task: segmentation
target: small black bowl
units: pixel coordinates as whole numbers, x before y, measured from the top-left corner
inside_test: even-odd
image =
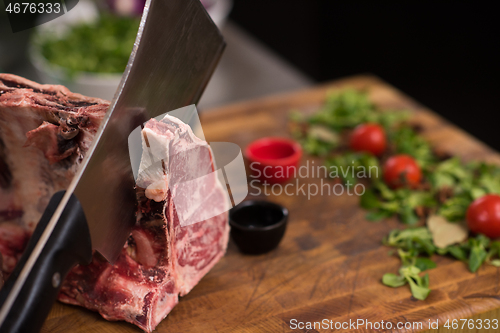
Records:
[[[231,228],[231,236],[234,241],[242,253],[249,254],[262,254],[270,251],[276,248],[282,239],[285,232],[289,214],[287,209],[277,204],[265,201],[252,201],[245,201],[230,210],[229,217]]]

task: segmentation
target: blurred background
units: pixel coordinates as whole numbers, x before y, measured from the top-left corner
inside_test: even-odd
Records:
[[[500,151],[500,141],[497,137],[497,121],[500,109],[499,72],[500,46],[498,40],[500,29],[494,2],[452,1],[415,2],[382,1],[276,0],[205,0],[204,4],[216,23],[220,27],[228,45],[224,55],[200,103],[200,109],[205,110],[225,104],[308,87],[319,83],[357,74],[370,74],[378,76]],[[99,34],[119,34],[123,40],[123,47],[117,46],[108,51],[126,59],[130,40],[130,27],[134,27],[140,14],[141,0],[109,0],[98,2],[81,0],[74,9],[62,17],[42,26],[38,29],[11,34],[3,9],[0,15],[0,70],[21,75],[39,82],[64,84],[74,91],[110,99],[118,81],[120,64],[108,64],[97,77],[87,71],[95,64],[104,64],[99,59],[106,56],[97,52],[85,74],[79,73],[78,66],[88,60],[75,60],[73,64],[53,64],[60,52],[83,52],[89,60],[88,47],[71,46],[67,51],[55,42],[58,29],[68,31],[67,26],[79,22],[86,24],[100,22]],[[79,31],[77,35],[83,43],[95,46],[98,39],[88,31]],[[108,16],[100,21],[97,17],[102,11],[125,19],[119,22]],[[113,32],[111,27],[122,27]]]

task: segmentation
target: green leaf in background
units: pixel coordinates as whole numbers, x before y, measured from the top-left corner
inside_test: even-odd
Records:
[[[409,225],[414,225],[418,223],[419,219],[412,208],[408,206],[401,206],[400,213],[400,217],[402,222]]]
[[[326,156],[331,150],[335,148],[335,144],[329,142],[325,142],[317,138],[311,136],[307,136],[306,138],[301,141],[303,147],[306,152],[312,155],[321,156]]]
[[[436,201],[431,193],[424,191],[412,191],[405,189],[398,191],[403,191],[404,195],[402,197],[402,201],[407,207],[415,208],[419,206],[432,207],[436,206]]]
[[[495,257],[500,258],[500,241],[492,241],[489,245],[489,249],[486,260],[484,261],[487,261],[494,265],[493,262],[493,261],[497,261],[498,259],[491,260]]]
[[[373,183],[373,188],[380,192],[382,198],[389,201],[393,200],[396,198],[396,194],[395,191],[391,190],[386,184],[381,181],[377,181]]]
[[[489,173],[483,173],[485,174],[481,174],[478,180],[478,185],[482,186],[485,189],[487,193],[493,193],[500,194],[500,177],[494,175]]]
[[[342,155],[333,156],[325,160],[325,166],[330,170],[335,170],[338,177],[342,179],[345,184],[355,185],[359,179],[364,179],[368,180],[376,179],[380,172],[380,168],[376,159],[372,156],[366,153],[347,153]]]
[[[415,266],[421,270],[419,271],[424,271],[430,269],[436,268],[437,266],[435,262],[428,258],[421,257],[417,257],[415,261]]]
[[[480,187],[472,187],[470,190],[470,194],[473,200],[477,199],[487,194],[486,190]]]
[[[395,145],[395,149],[396,153],[401,154],[406,154],[414,157],[418,164],[423,168],[432,163],[435,162],[436,159],[429,143],[413,129],[407,126],[398,129],[390,134],[389,140]]]
[[[483,196],[488,193],[493,193],[500,194],[500,168],[495,165],[491,165],[483,163],[470,163],[466,165],[460,163],[459,158],[453,158],[440,163],[428,174],[436,189],[447,187],[451,189],[454,195],[443,203],[437,213],[450,221],[461,221],[465,219],[465,215],[468,207],[472,201]]]
[[[425,300],[428,296],[431,290],[427,287],[416,284],[413,280],[409,279],[408,281],[409,281],[410,286],[413,297],[420,300]]]
[[[466,194],[461,194],[463,195],[458,195],[451,198],[444,202],[444,204],[439,208],[437,213],[442,216],[449,221],[460,221],[465,219],[465,215],[468,207],[473,200]]]
[[[367,94],[355,90],[347,89],[340,92],[331,93],[327,98],[326,102],[320,110],[309,119],[310,123],[315,124],[324,124],[336,130],[340,130],[344,128],[351,128],[363,122],[366,122],[370,117],[370,113],[373,113],[374,109],[373,105],[369,100]]]
[[[399,287],[409,283],[412,294],[415,298],[423,300],[427,297],[430,292],[429,285],[429,278],[427,274],[421,278],[419,274],[423,271],[437,267],[436,266],[435,262],[428,258],[417,257],[419,253],[414,247],[408,251],[404,251],[399,248],[398,253],[402,263],[402,266],[399,271],[400,275],[396,275],[392,273],[385,273],[381,281],[386,285],[392,287]],[[397,237],[398,236],[393,233],[393,236]]]
[[[67,70],[70,76],[78,72],[120,73],[124,71],[134,44],[140,21],[140,18],[115,16],[107,13],[102,13],[96,22],[78,24],[70,28],[62,38],[55,35],[40,35],[35,37],[35,44],[39,46],[42,55],[52,64],[57,65]]]
[[[402,267],[407,267],[414,266],[418,253],[415,249],[411,249],[407,252],[400,249],[397,250],[398,254],[402,262]]]
[[[390,273],[386,273],[385,275],[384,273],[382,280],[383,284],[384,284],[391,287],[399,287],[405,285],[407,282],[405,278],[405,277]]]
[[[379,201],[373,190],[371,188],[367,188],[364,193],[360,198],[360,206],[365,209],[374,209],[379,207]]]
[[[391,231],[385,242],[385,244],[390,246],[399,248],[405,250],[414,250],[419,252],[424,253],[430,256],[436,252],[436,248],[432,242],[432,236],[429,230],[425,227],[420,227],[416,228],[410,228],[403,230],[395,230]]]
[[[406,189],[393,190],[388,187],[381,181],[377,180],[373,182],[373,186],[365,191],[365,195],[361,199],[361,206],[366,209],[375,209],[387,212],[388,214],[398,214],[402,222],[406,224],[413,225],[417,224],[420,219],[416,214],[415,209],[418,207],[434,207],[437,203],[433,194],[429,192]]]
[[[412,294],[414,298],[421,300],[425,300],[430,293],[429,284],[429,279],[427,274],[423,277],[419,277],[420,269],[415,266],[410,266],[408,267],[404,267],[400,269],[400,274],[405,277],[406,281],[409,283]]]
[[[429,175],[429,177],[435,188],[439,189],[445,187],[455,188],[460,182],[465,182],[466,180],[471,178],[471,174],[464,165],[463,166],[458,158],[454,157],[446,160],[437,164]]]
[[[492,242],[491,243],[491,239],[486,236],[482,234],[478,234],[476,237],[476,239],[478,242],[480,244],[485,248],[489,247]]]
[[[470,252],[469,257],[469,270],[472,272],[476,272],[485,260],[486,260],[488,253],[486,249],[491,241],[483,235],[479,235],[475,238],[469,239]]]
[[[386,132],[391,130],[396,125],[400,124],[405,121],[406,121],[410,118],[410,114],[408,111],[396,110],[395,111],[391,110],[386,110],[386,111],[378,113],[376,119],[373,120],[381,125],[385,128]]]
[[[476,272],[482,264],[486,258],[487,254],[487,253],[484,248],[480,247],[473,247],[470,254],[469,259],[469,268],[471,272]]]
[[[388,211],[374,211],[366,214],[365,217],[367,220],[375,222],[378,221],[388,218],[392,216],[392,214],[387,212]]]
[[[447,252],[457,259],[463,261],[465,261],[469,258],[465,249],[457,245],[453,245],[446,248]],[[445,254],[447,253],[442,253]]]
[[[429,286],[429,276],[430,275],[426,274],[422,277],[422,286],[426,288],[430,287]]]

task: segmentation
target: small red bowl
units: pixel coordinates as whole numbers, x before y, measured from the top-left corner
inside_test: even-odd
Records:
[[[299,143],[290,139],[277,137],[267,137],[252,142],[247,147],[245,151],[245,157],[249,160],[249,165],[252,175],[251,177],[270,184],[278,183],[282,183],[295,176],[298,170],[297,169],[302,153],[302,149]]]

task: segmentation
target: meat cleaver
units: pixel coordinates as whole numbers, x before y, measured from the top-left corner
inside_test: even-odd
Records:
[[[62,282],[69,271],[75,264],[89,264],[94,249],[111,262],[116,260],[135,222],[136,202],[133,173],[131,167],[127,141],[130,132],[151,118],[172,110],[197,103],[216,66],[225,46],[222,36],[199,0],[147,0],[132,53],[117,91],[91,146],[79,170],[66,191],[56,193],[52,198],[31,238],[26,251],[0,293],[0,332],[39,332],[56,298]]]

